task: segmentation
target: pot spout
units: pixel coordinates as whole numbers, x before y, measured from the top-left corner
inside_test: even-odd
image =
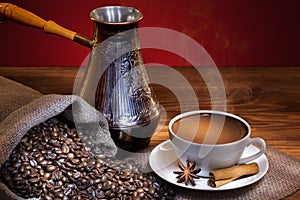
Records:
[[[51,20],[47,21],[32,13],[24,9],[12,4],[8,3],[0,3],[0,20],[2,21],[9,20],[14,21],[19,23],[37,28],[42,29],[47,33],[58,35],[73,41],[82,45],[90,48],[94,45],[94,41],[90,39],[75,32],[65,28],[52,21]]]

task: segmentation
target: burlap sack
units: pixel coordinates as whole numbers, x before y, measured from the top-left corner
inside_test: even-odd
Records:
[[[74,95],[58,95],[54,94],[48,95],[44,95],[30,88],[0,76],[0,149],[0,166],[9,158],[9,155],[29,129],[38,124],[45,121],[50,118],[62,113],[69,117],[72,115],[72,117],[77,129],[83,129],[79,131],[87,131],[94,134],[94,137],[97,137],[95,141],[99,142],[103,147],[103,151],[107,154],[113,156],[117,153],[117,148],[110,136],[108,129],[108,125],[103,115],[92,107],[81,98]],[[0,183],[0,199],[22,199],[10,191],[4,184]]]

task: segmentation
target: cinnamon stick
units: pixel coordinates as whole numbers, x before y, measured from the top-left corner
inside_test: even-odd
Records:
[[[209,175],[210,175],[210,177],[208,181],[208,185],[212,187],[219,187],[223,185],[239,178],[243,176],[249,175],[253,175],[258,173],[259,172],[259,168],[257,164],[258,163],[252,163],[248,164],[245,164],[233,166],[234,167],[224,168],[220,169],[211,171]]]

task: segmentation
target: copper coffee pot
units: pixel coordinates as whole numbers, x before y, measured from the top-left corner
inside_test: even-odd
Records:
[[[57,24],[51,20],[47,21],[30,12],[9,3],[0,3],[0,19],[5,20],[12,20],[20,23],[42,29],[47,33],[59,35],[85,46],[91,48],[91,52],[87,69],[80,88],[79,95],[105,115],[109,124],[111,135],[117,146],[125,150],[131,151],[135,151],[147,146],[157,126],[160,117],[158,103],[149,84],[148,76],[144,65],[139,47],[139,42],[137,36],[137,31],[138,23],[143,17],[142,13],[135,8],[122,6],[110,6],[97,8],[90,12],[90,18],[94,24],[94,36],[93,40],[65,28]]]

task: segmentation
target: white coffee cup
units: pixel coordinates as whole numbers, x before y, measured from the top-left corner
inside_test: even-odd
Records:
[[[241,164],[249,162],[264,154],[267,145],[263,139],[258,137],[252,138],[250,137],[251,131],[250,125],[243,119],[235,115],[226,112],[207,110],[197,110],[180,114],[174,117],[169,124],[169,136],[173,149],[180,160],[185,163],[186,159],[197,162],[196,166],[201,168],[200,176],[208,177],[210,171],[221,168],[229,167],[237,164]],[[211,120],[207,132],[206,137],[203,143],[194,142],[192,138],[186,139],[181,136],[185,136],[174,132],[174,124],[180,120],[181,123],[190,117],[196,117],[199,116],[200,121],[205,119],[203,118],[209,116]],[[218,137],[221,133],[226,127],[224,125],[226,119],[226,125],[228,120],[232,123],[243,126],[244,132],[241,137],[235,141],[231,141],[217,144]],[[241,158],[243,152],[246,147],[254,143],[258,144],[262,147],[257,153],[245,158]],[[192,134],[196,137],[197,131]],[[212,133],[217,134],[211,137]],[[210,139],[210,143],[206,142]],[[237,128],[232,130],[238,130]]]

